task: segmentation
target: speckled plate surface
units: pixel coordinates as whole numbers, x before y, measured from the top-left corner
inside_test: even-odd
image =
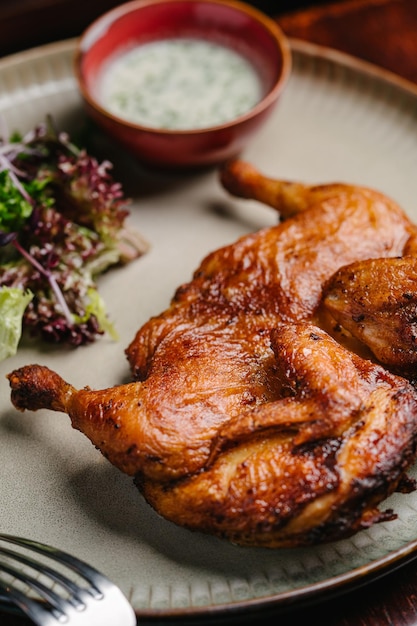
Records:
[[[234,200],[221,189],[215,171],[176,175],[146,172],[103,137],[91,135],[98,156],[115,161],[115,174],[133,199],[130,220],[151,243],[151,251],[129,267],[106,274],[99,287],[121,337],[117,343],[103,336],[95,345],[75,350],[52,349],[25,341],[16,356],[1,363],[0,434],[1,447],[0,530],[53,544],[90,562],[119,584],[142,619],[160,621],[238,617],[253,610],[304,602],[351,587],[413,557],[417,549],[417,494],[392,496],[386,504],[396,510],[399,519],[362,532],[348,540],[310,549],[277,550],[237,548],[219,540],[178,528],[158,517],[141,498],[130,480],[111,466],[83,435],[71,429],[67,416],[45,412],[18,414],[10,404],[6,372],[33,361],[51,366],[76,386],[106,387],[128,380],[129,373],[124,351],[137,328],[150,316],[166,308],[176,286],[187,279],[205,254],[247,232],[276,222],[275,212],[252,201]],[[243,156],[269,175],[312,182],[344,181],[372,186],[394,197],[417,221],[417,89],[405,81],[338,53],[293,41],[294,65],[291,80],[274,116]],[[86,124],[73,74],[72,62],[74,43],[71,39],[0,60],[0,111],[10,130],[29,130],[51,112],[60,129],[76,132]]]

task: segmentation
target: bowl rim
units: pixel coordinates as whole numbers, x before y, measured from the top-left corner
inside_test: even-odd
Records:
[[[240,0],[128,0],[97,17],[81,34],[76,41],[76,48],[73,59],[73,68],[80,92],[87,105],[105,118],[110,122],[131,130],[161,136],[191,136],[208,134],[214,131],[230,129],[246,121],[256,117],[271,106],[275,102],[286,85],[290,76],[292,67],[292,55],[289,40],[276,21],[257,8]],[[168,129],[144,125],[130,121],[111,112],[102,105],[89,91],[86,87],[81,68],[83,58],[88,51],[88,47],[97,40],[97,33],[93,39],[94,33],[102,32],[104,27],[116,21],[127,14],[147,6],[153,6],[161,4],[174,4],[176,3],[200,3],[218,5],[229,7],[247,15],[263,26],[268,33],[272,35],[281,54],[281,70],[277,79],[265,95],[252,107],[246,112],[224,123],[201,128],[181,129]]]

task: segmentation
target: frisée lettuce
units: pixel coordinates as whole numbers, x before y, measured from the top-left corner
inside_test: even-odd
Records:
[[[142,255],[147,249],[147,244],[141,235],[126,226],[128,200],[124,196],[120,183],[114,181],[110,173],[112,165],[109,161],[99,162],[85,151],[75,146],[66,133],[57,133],[50,118],[23,137],[18,134],[0,142],[0,360],[16,352],[22,330],[49,342],[77,346],[89,343],[106,332],[116,338],[116,331],[107,316],[105,304],[98,291],[96,277],[112,266],[124,264]]]

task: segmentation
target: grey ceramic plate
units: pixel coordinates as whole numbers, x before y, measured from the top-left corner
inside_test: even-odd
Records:
[[[392,496],[387,504],[398,512],[398,521],[381,524],[348,540],[314,548],[276,551],[237,548],[219,540],[178,528],[158,517],[139,496],[130,479],[115,470],[82,434],[72,430],[67,417],[46,412],[19,414],[11,407],[5,373],[25,363],[40,362],[55,369],[76,386],[107,387],[129,379],[124,350],[138,327],[150,316],[165,308],[176,286],[187,279],[205,254],[247,232],[276,222],[275,212],[254,202],[233,200],[220,188],[215,170],[178,176],[147,173],[98,134],[92,139],[97,151],[115,162],[115,175],[124,182],[126,193],[133,198],[130,220],[151,243],[151,252],[130,266],[107,274],[99,287],[121,336],[117,343],[103,336],[95,345],[70,351],[46,348],[26,341],[15,357],[0,363],[1,395],[0,432],[1,447],[0,530],[29,537],[60,547],[90,562],[117,582],[130,599],[139,617],[161,619],[222,617],[247,613],[250,609],[304,602],[351,587],[414,556],[417,546],[417,494]],[[417,90],[404,81],[337,53],[293,41],[294,65],[292,77],[275,115],[243,156],[271,176],[314,182],[345,181],[375,187],[395,198],[417,220]],[[50,112],[60,128],[75,133],[85,122],[72,71],[73,41],[66,41],[6,58],[0,62],[0,110],[10,129],[29,130]]]

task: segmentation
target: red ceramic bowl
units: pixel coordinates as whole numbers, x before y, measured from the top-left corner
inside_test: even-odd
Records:
[[[134,0],[118,6],[100,17],[88,27],[79,40],[75,57],[75,73],[87,112],[103,130],[144,163],[171,168],[185,168],[215,165],[239,154],[269,116],[285,86],[290,73],[291,55],[287,39],[274,21],[253,7],[234,0]],[[258,73],[262,87],[261,99],[247,112],[232,120],[212,127],[186,130],[172,130],[147,126],[128,121],[108,110],[100,97],[100,82],[110,62],[132,48],[149,42],[179,37],[202,39],[227,46],[250,61]]]

